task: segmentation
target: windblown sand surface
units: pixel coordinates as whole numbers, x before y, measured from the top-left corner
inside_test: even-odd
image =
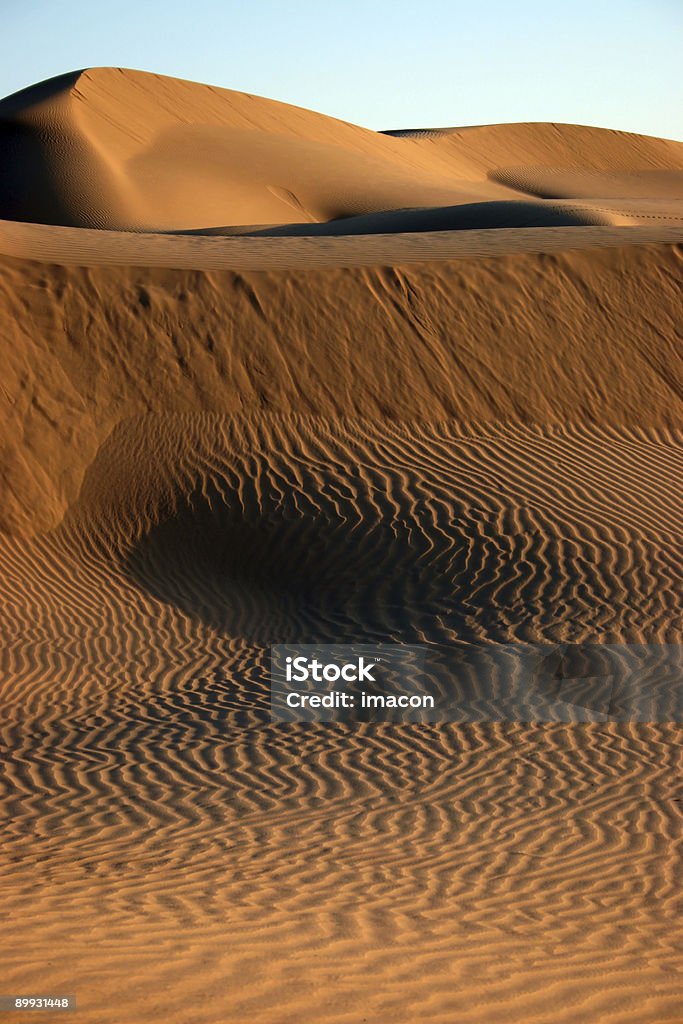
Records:
[[[683,144],[676,142],[587,127],[555,124],[498,125],[406,133],[377,133],[317,113],[253,96],[139,72],[104,68],[72,73],[20,92],[0,102],[0,137],[6,154],[0,188],[0,218],[72,226],[144,231],[250,230],[247,226],[294,225],[284,232],[349,233],[588,224],[668,224],[683,228]],[[319,225],[342,218],[351,222]]]
[[[525,1024],[673,1024],[682,1020],[681,933],[681,394],[682,144],[565,125],[516,125],[380,134],[263,99],[139,73],[100,68],[44,84],[0,102],[4,162],[0,168],[1,516],[3,831],[1,874],[0,994],[76,994],[83,1024],[170,1022]],[[449,724],[272,724],[269,706],[269,649],[272,642],[413,642],[428,646],[436,688],[447,703],[465,677],[468,697]],[[509,711],[518,685],[503,654],[514,643],[540,645],[529,702]],[[622,684],[629,657],[648,651],[649,690],[636,710]]]

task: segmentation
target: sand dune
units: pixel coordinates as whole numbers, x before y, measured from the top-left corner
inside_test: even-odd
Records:
[[[0,527],[2,814],[2,991],[75,993],[83,1024],[170,1022],[525,1024],[677,1024],[680,1020],[680,802],[682,469],[680,326],[683,144],[581,126],[524,124],[377,133],[274,101],[138,72],[96,68],[43,83],[0,102],[0,336],[4,363],[0,383]],[[272,723],[268,649],[275,642],[392,642],[425,645],[428,677],[450,720],[433,723]]]
[[[200,232],[139,233],[0,221],[0,255],[77,267],[148,266],[173,269],[257,271],[344,267],[409,266],[418,263],[464,260],[521,253],[554,253],[568,250],[610,248],[656,242],[683,243],[683,228],[658,224],[633,226],[579,225],[482,229],[410,231],[362,235],[355,233],[345,235],[337,234],[337,222],[316,226],[313,234],[300,234],[297,224],[284,226],[279,234],[277,227],[248,227],[204,229]],[[403,212],[382,214],[388,227],[402,223]],[[348,218],[351,227],[357,218]],[[433,211],[425,210],[428,219]]]
[[[0,218],[42,223],[127,230],[195,230],[239,225],[317,223],[393,210],[435,207],[443,211],[433,216],[447,227],[531,226],[548,223],[638,223],[652,219],[682,227],[683,143],[571,125],[504,125],[407,135],[377,133],[303,109],[245,94],[134,71],[100,68],[68,74],[25,90],[0,102],[0,135],[6,155],[0,175]],[[573,199],[572,211],[559,216],[555,200]],[[461,221],[447,209],[461,206],[470,207]],[[591,200],[577,209],[576,199]]]
[[[57,524],[78,492],[85,471],[112,427],[124,417],[148,411],[278,412],[329,417],[431,422],[450,418],[461,424],[510,423],[565,425],[586,423],[633,429],[674,429],[679,426],[680,378],[677,367],[680,249],[676,246],[640,247],[419,265],[410,269],[339,269],[245,274],[102,268],[87,270],[5,261],[0,298],[8,347],[3,385],[7,395],[1,473],[7,491],[2,510],[4,529],[28,533]],[[619,386],[603,385],[616,374]]]
[[[276,639],[375,637],[428,641],[445,685],[452,685],[477,640],[663,640],[680,637],[675,560],[682,527],[675,500],[682,449],[660,433],[522,428],[459,435],[451,426],[412,428],[282,418],[148,417],[120,425],[94,461],[78,501],[59,528],[28,543],[6,540],[0,547],[6,625],[2,736],[8,750],[3,902],[9,912],[3,973],[14,989],[77,988],[86,1021],[165,1020],[226,1020],[492,1020],[675,1020],[680,999],[676,946],[678,892],[671,845],[680,828],[676,802],[679,729],[663,723],[530,725],[496,720],[488,672],[468,701],[471,723],[431,726],[272,726],[268,706],[268,643]],[[663,697],[679,701],[679,670]],[[556,1011],[556,989],[568,996]]]

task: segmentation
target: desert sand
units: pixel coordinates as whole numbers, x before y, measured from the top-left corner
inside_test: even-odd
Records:
[[[555,1024],[674,1024],[683,1018],[681,871],[681,276],[683,265],[683,143],[556,123],[377,132],[259,97],[121,69],[91,69],[35,86],[0,102],[0,403],[0,523],[2,808],[0,994],[76,994],[82,1024],[337,1024]],[[448,697],[454,667],[481,656],[466,715],[441,724],[283,724],[270,721],[268,670],[271,643],[424,643]],[[516,719],[504,709],[513,681],[496,652],[517,642],[562,652],[552,671],[540,671],[534,707]],[[652,700],[638,710],[588,698],[620,684],[608,657],[654,650]]]

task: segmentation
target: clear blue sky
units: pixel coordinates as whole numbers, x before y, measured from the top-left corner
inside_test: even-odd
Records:
[[[292,0],[87,0],[0,0],[0,96],[50,76],[87,66],[125,66],[206,82],[305,106],[373,128],[442,126],[530,120],[577,122],[683,139],[683,0],[427,0],[346,0]]]

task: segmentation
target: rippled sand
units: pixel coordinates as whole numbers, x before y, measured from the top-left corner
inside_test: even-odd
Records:
[[[82,1024],[213,1023],[659,1024],[681,1020],[681,501],[680,279],[682,230],[676,226],[679,144],[568,126],[506,126],[382,135],[240,94],[108,69],[0,105],[5,132],[22,123],[20,159],[52,182],[45,208],[9,209],[0,181],[0,401],[2,707],[1,994],[76,994]],[[435,689],[455,720],[436,724],[275,724],[269,708],[269,645],[321,641],[425,644]],[[214,127],[191,136],[206,160],[206,187],[176,223],[178,176],[190,160],[183,128],[198,103]],[[537,660],[534,687],[522,703],[504,651],[525,644]],[[237,184],[237,141],[243,162],[266,155],[280,177]],[[646,650],[648,699],[636,701],[623,673]],[[545,222],[489,229],[467,217],[529,215]],[[234,175],[233,211],[222,205],[217,181]],[[343,215],[371,234],[342,234],[328,220]],[[164,171],[157,195],[144,191]]]

